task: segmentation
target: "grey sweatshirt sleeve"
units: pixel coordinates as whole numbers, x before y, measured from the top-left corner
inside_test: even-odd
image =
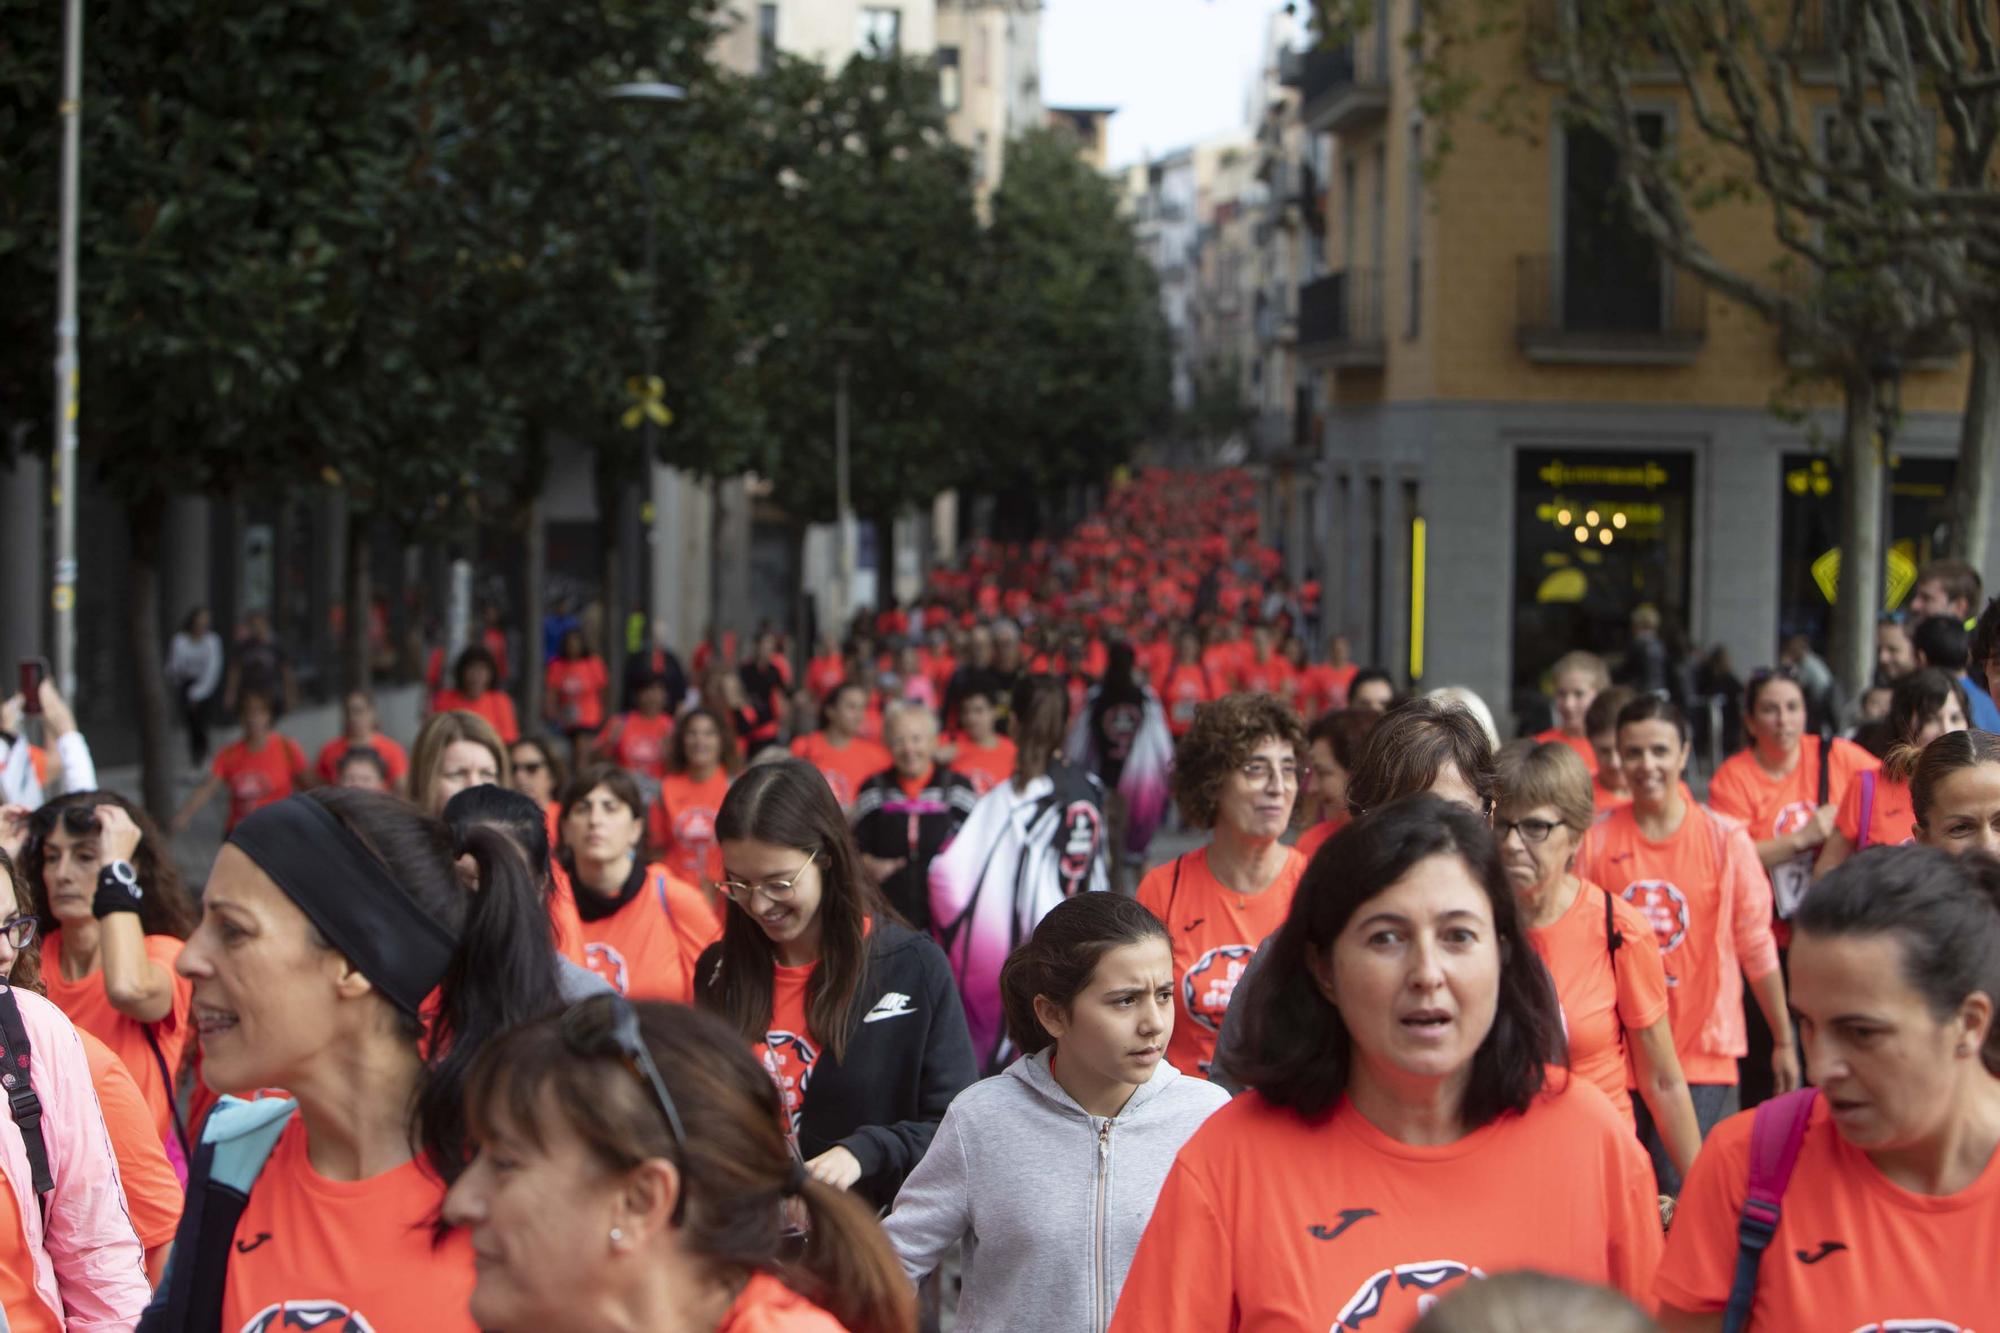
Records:
[[[1233,1072],[1243,1039],[1243,1007],[1234,1001],[1248,993],[1252,979],[1259,974],[1265,962],[1269,943],[1268,937],[1258,947],[1233,991],[1231,1003],[1225,1013],[1211,1060],[1209,1078],[1234,1096],[1246,1090]]]
[[[929,1148],[905,1182],[883,1226],[909,1279],[915,1284],[935,1270],[948,1250],[970,1230],[969,1168],[956,1114],[948,1109]]]

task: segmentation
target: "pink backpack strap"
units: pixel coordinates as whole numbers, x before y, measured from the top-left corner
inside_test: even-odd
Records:
[[[1870,769],[1859,775],[1860,789],[1859,830],[1856,851],[1869,846],[1874,800],[1876,789],[1877,771]]]
[[[1752,1121],[1746,1201],[1739,1219],[1737,1262],[1723,1324],[1724,1333],[1740,1333],[1747,1327],[1763,1253],[1774,1235],[1782,1213],[1782,1201],[1795,1167],[1817,1096],[1817,1089],[1808,1087],[1776,1097],[1756,1107]]]

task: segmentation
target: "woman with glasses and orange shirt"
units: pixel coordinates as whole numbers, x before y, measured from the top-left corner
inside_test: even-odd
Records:
[[[721,889],[730,901],[720,942],[705,951],[697,965],[694,1004],[725,1019],[755,1051],[778,1086],[791,1134],[814,1180],[855,1192],[877,1208],[891,1204],[906,1175],[925,1154],[948,1105],[975,1077],[970,1037],[949,965],[936,943],[899,922],[864,871],[850,831],[820,770],[804,760],[789,759],[752,768],[730,786],[715,826],[723,862]]]

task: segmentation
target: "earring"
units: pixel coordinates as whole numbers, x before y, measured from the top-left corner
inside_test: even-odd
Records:
[[[621,1228],[613,1226],[609,1232],[609,1239],[614,1243],[621,1243],[624,1239],[624,1233]]]

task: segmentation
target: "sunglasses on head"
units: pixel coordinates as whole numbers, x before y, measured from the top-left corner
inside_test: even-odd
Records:
[[[75,804],[54,808],[44,806],[31,815],[31,831],[38,836],[46,835],[59,823],[70,836],[76,837],[97,833],[100,829],[100,823],[95,806]]]
[[[566,1011],[561,1021],[561,1034],[567,1048],[574,1054],[589,1058],[617,1058],[647,1085],[664,1118],[683,1163],[683,1180],[670,1220],[677,1226],[683,1219],[687,1194],[684,1169],[688,1151],[687,1133],[675,1103],[644,1041],[637,1012],[623,996],[612,994],[583,1000]],[[609,1025],[599,1028],[593,1019],[599,1006],[609,1010]]]

